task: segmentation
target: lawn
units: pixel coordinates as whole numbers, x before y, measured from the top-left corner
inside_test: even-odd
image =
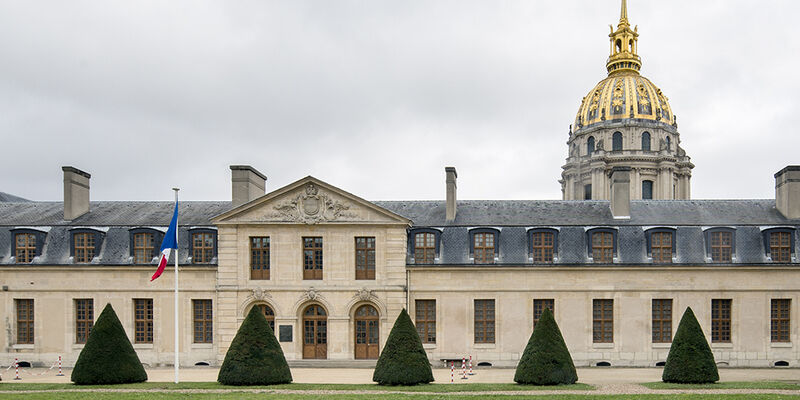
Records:
[[[796,381],[758,381],[756,382],[723,382],[708,384],[683,384],[659,382],[645,383],[641,385],[651,389],[713,389],[750,389],[773,390],[800,390],[800,383]]]
[[[440,393],[463,392],[521,391],[552,390],[594,390],[593,386],[579,383],[571,385],[545,386],[520,385],[512,383],[486,384],[481,383],[459,384],[429,384],[413,386],[383,386],[375,384],[319,384],[297,383],[263,386],[246,386],[242,387],[222,385],[216,382],[186,382],[177,384],[162,382],[146,382],[133,384],[111,385],[81,386],[72,384],[48,383],[20,383],[8,384],[0,386],[0,390],[13,391],[64,391],[84,389],[112,389],[169,390],[179,390],[194,389],[217,390],[257,389],[270,390],[299,390],[308,391],[313,390],[336,391],[390,391]]]
[[[240,392],[222,393],[163,393],[146,392],[120,393],[96,392],[92,393],[82,392],[41,392],[35,393],[4,394],[2,398],[12,400],[46,400],[57,399],[70,400],[87,399],[110,400],[142,400],[187,399],[230,400],[236,399],[253,400],[261,400],[265,399],[265,393],[244,393]],[[523,396],[483,395],[471,397],[476,399],[503,400],[520,398],[537,399],[570,400],[672,400],[676,399],[681,400],[769,400],[798,399],[794,396],[761,394],[763,395],[685,395],[678,394],[674,395],[568,395],[542,396]],[[407,399],[416,400],[451,399],[455,400],[464,397],[442,394],[382,394],[378,396],[374,394],[325,394],[269,394],[269,400],[321,400],[325,399],[340,400],[365,400],[377,398],[391,400],[402,400]]]

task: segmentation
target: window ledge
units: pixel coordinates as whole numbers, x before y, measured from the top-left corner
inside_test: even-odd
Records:
[[[733,343],[731,342],[724,342],[720,343],[712,343],[711,346],[712,350],[714,348],[733,348]]]
[[[426,349],[435,349],[436,347],[436,343],[423,343],[423,348]]]
[[[21,350],[25,349],[26,350],[30,350],[34,349],[34,344],[14,344],[13,346],[12,344],[12,349],[17,350]]]
[[[592,348],[601,349],[611,349],[615,347],[615,343],[593,343],[592,346]]]
[[[75,350],[80,350],[84,348],[85,344],[83,343],[78,344],[74,343],[71,346],[72,349]]]
[[[213,347],[213,343],[192,343],[191,346],[191,348],[196,349],[212,349]]]
[[[133,346],[134,349],[151,350],[155,347],[154,346],[153,343],[134,343]]]
[[[794,345],[790,342],[771,342],[770,345],[771,348],[792,348],[793,346]]]
[[[657,349],[661,349],[670,348],[672,343],[652,343],[652,348]]]
[[[477,349],[491,349],[496,348],[496,343],[476,343],[472,346]]]

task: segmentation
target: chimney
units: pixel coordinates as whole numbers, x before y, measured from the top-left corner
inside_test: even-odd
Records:
[[[237,207],[255,199],[265,194],[266,183],[267,177],[249,165],[231,165],[230,168],[232,173],[231,177],[232,187],[232,206]]]
[[[70,221],[75,219],[88,212],[89,212],[90,190],[90,174],[70,166],[62,166],[63,173],[64,191],[64,220]]]
[[[446,220],[450,222],[454,221],[456,217],[456,211],[457,199],[456,194],[457,190],[457,186],[456,182],[457,178],[457,173],[455,167],[445,167],[446,175]]]
[[[629,219],[631,214],[630,211],[630,204],[631,200],[630,193],[630,167],[613,167],[611,174],[611,201],[610,205],[612,214],[615,219]]]
[[[785,217],[789,219],[800,219],[800,166],[787,166],[774,175],[776,182],[776,206],[779,212]]]

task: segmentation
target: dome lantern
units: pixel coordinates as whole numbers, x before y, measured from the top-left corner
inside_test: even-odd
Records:
[[[610,25],[611,34],[609,34],[610,42],[610,55],[607,61],[607,69],[609,73],[632,72],[637,73],[641,68],[641,60],[637,53],[638,43],[638,26],[631,30],[627,15],[627,0],[622,0],[620,19],[616,30]]]

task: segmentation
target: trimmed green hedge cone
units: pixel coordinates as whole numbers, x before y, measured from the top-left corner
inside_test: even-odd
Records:
[[[423,347],[418,333],[407,312],[404,308],[397,318],[378,360],[373,375],[373,381],[383,385],[413,385],[432,382],[434,380],[430,364],[426,353]]]
[[[574,384],[578,379],[576,370],[572,359],[557,324],[554,319],[551,310],[545,308],[532,334],[516,369],[514,381],[520,384],[545,385],[551,385]]]
[[[264,316],[258,307],[253,307],[241,325],[228,350],[216,381],[226,385],[265,385],[289,383],[292,381],[292,376],[279,343]]]
[[[700,326],[691,308],[687,308],[680,321],[667,358],[662,376],[663,382],[680,383],[712,383],[719,380],[718,370],[713,355]]]
[[[111,305],[107,304],[91,329],[85,344],[78,358],[71,375],[71,381],[79,385],[93,385],[143,382],[147,380],[147,375],[120,322]]]

